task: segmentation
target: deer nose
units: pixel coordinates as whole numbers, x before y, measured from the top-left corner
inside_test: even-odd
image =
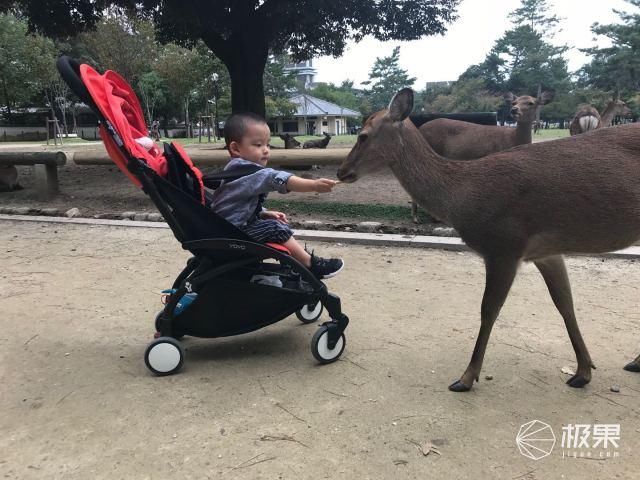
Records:
[[[511,114],[517,114],[519,111],[519,109],[517,108],[512,108],[511,110]]]

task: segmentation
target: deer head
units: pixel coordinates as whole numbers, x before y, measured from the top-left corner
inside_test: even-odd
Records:
[[[292,149],[290,148],[295,148],[301,145],[299,141],[296,140],[294,136],[288,133],[284,133],[286,134],[281,134],[277,135],[283,140],[285,144],[285,148]]]
[[[631,114],[631,109],[627,106],[625,102],[619,99],[616,99],[612,101],[614,110],[613,110],[616,116],[627,116]]]
[[[527,95],[516,97],[510,92],[504,96],[506,102],[511,103],[511,108],[510,112],[512,116],[517,122],[528,123],[532,123],[535,119],[538,108],[552,101],[554,97],[554,92],[550,91],[543,91],[538,98]]]
[[[409,122],[408,117],[413,108],[414,97],[412,89],[404,88],[393,97],[388,108],[372,114],[364,124],[358,136],[356,144],[338,170],[337,175],[340,180],[346,183],[352,183],[362,176],[382,169],[398,160],[399,150],[397,146],[403,143],[401,137],[402,129],[406,127],[404,122]],[[415,134],[419,134],[414,126]]]

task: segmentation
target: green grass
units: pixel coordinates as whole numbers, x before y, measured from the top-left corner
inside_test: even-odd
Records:
[[[542,129],[537,132],[533,136],[534,141],[542,139],[548,140],[562,138],[569,136],[569,129],[557,129]]]
[[[364,220],[368,219],[387,220],[399,220],[406,221],[411,218],[411,211],[409,206],[373,204],[352,204],[328,202],[319,203],[300,201],[288,201],[268,199],[266,203],[267,208],[277,210],[281,210],[288,214],[293,213],[304,215],[305,214],[329,216],[352,218],[360,219]]]

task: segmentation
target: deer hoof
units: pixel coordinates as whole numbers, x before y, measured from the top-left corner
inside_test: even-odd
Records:
[[[472,387],[473,386],[468,386],[464,384],[460,379],[449,386],[449,390],[456,392],[463,392],[470,391]]]
[[[573,376],[568,380],[567,380],[566,384],[574,388],[582,388],[590,382],[590,379],[587,378],[579,374],[577,374]]]
[[[640,364],[637,363],[639,362],[633,361],[624,366],[624,370],[632,372],[640,373]]]

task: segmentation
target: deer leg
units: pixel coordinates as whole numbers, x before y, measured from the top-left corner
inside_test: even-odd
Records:
[[[566,383],[572,387],[581,388],[591,381],[591,368],[595,369],[586,346],[581,335],[575,316],[570,284],[565,265],[562,256],[554,256],[533,262],[542,275],[548,288],[549,292],[556,307],[562,316],[576,355],[578,366],[576,374],[569,379]]]
[[[419,223],[418,218],[418,207],[417,203],[413,200],[411,200],[411,213],[413,221],[413,223]]]
[[[629,363],[624,367],[624,370],[634,372],[640,372],[640,355],[637,356],[636,359]]]
[[[485,258],[486,282],[481,308],[481,324],[480,329],[469,365],[460,379],[449,386],[450,390],[459,392],[471,390],[474,380],[478,381],[487,345],[493,325],[508,294],[516,274],[520,259],[514,258]]]

